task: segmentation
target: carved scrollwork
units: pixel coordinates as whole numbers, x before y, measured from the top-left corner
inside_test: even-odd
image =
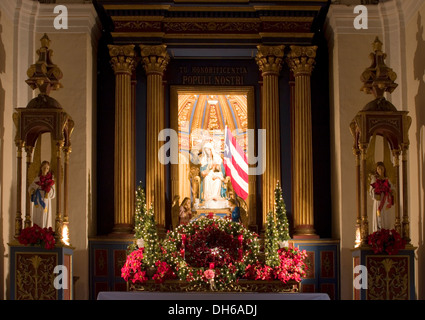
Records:
[[[135,66],[135,56],[134,45],[108,45],[109,51],[111,58],[111,64],[115,73],[127,73],[131,74]]]
[[[278,75],[282,67],[282,63],[284,54],[284,45],[276,46],[270,46],[260,45],[257,46],[258,52],[256,57],[256,61],[258,65],[260,70],[263,74],[263,76],[267,74],[274,74]]]
[[[239,33],[250,32],[258,32],[260,28],[261,24],[258,22],[164,22],[164,28],[166,32],[224,32],[235,32]]]
[[[145,45],[140,45],[142,61],[143,61],[143,66],[147,74],[152,74],[156,73],[162,75],[166,68],[170,59],[169,55],[166,49],[166,45],[157,45],[153,46]]]
[[[288,56],[287,60],[288,64],[295,76],[306,74],[307,75],[311,75],[313,69],[315,64],[315,61],[317,46],[295,46],[290,46],[291,50]]]

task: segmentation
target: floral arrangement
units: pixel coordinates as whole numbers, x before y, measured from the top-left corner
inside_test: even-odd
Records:
[[[178,227],[173,231],[168,233],[163,245],[163,254],[165,259],[176,272],[179,279],[198,285],[211,284],[211,280],[214,279],[214,287],[218,290],[222,290],[229,287],[245,274],[246,265],[253,263],[257,260],[257,256],[259,252],[259,245],[258,236],[254,233],[244,228],[242,224],[230,221],[226,219],[205,217]]]
[[[279,262],[278,266],[272,267],[266,264],[264,265],[258,261],[255,263],[246,267],[246,272],[244,278],[252,280],[279,280],[286,284],[289,280],[294,280],[299,283],[306,274],[307,267],[304,261],[308,255],[305,250],[300,250],[296,247],[291,248],[282,248],[278,250]]]
[[[188,282],[196,288],[208,287],[212,290],[225,291],[230,290],[242,280],[264,280],[269,281],[276,280],[286,283],[290,281],[300,282],[306,271],[304,260],[307,256],[305,250],[301,251],[297,248],[285,248],[277,249],[278,263],[274,266],[270,266],[265,262],[259,261],[260,248],[258,235],[248,230],[240,223],[226,219],[216,218],[211,215],[199,219],[178,227],[172,231],[168,231],[166,237],[160,245],[160,252],[154,265],[147,261],[146,248],[142,247],[131,252],[127,257],[126,263],[121,270],[123,279],[128,282],[144,284],[151,278],[157,283],[161,283],[167,280],[177,279]]]
[[[170,267],[166,262],[159,260],[155,262],[155,268],[153,268],[149,265],[144,262],[144,248],[142,247],[132,252],[128,255],[125,263],[121,270],[121,274],[122,278],[126,281],[130,281],[133,283],[146,283],[151,272],[153,271],[152,279],[157,283],[161,283],[166,280],[171,279],[175,279],[176,276]]]
[[[54,232],[51,227],[47,228],[42,228],[35,223],[32,227],[24,228],[21,232],[18,238],[19,243],[25,245],[39,245],[49,250],[54,249],[55,243]]]
[[[387,209],[391,208],[394,203],[394,198],[392,194],[391,187],[388,179],[381,179],[377,178],[375,182],[371,184],[371,185],[374,190],[375,195],[379,195],[383,194],[384,195],[380,201],[379,210],[382,210],[385,203],[388,199],[388,203],[386,207]]]
[[[401,236],[395,229],[390,230],[386,229],[381,229],[376,231],[368,236],[368,244],[371,246],[374,253],[386,253],[390,255],[397,254],[399,250],[405,249],[406,242]]]
[[[49,193],[52,187],[55,183],[53,179],[53,176],[51,172],[49,172],[44,176],[45,175],[40,175],[39,177],[39,181],[36,182],[36,184],[40,186],[41,190],[45,191],[46,195]]]

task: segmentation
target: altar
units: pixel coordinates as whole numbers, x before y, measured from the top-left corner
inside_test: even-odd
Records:
[[[192,210],[192,220],[196,220],[202,218],[202,217],[206,217],[212,214],[214,217],[223,218],[227,218],[231,219],[231,212],[230,208],[213,209],[203,208],[201,209],[196,209]]]

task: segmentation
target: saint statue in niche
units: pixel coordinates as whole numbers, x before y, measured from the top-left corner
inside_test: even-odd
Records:
[[[31,196],[32,208],[33,206],[32,215],[33,215],[32,219],[33,223],[43,228],[47,228],[52,227],[52,214],[51,201],[55,196],[55,183],[52,171],[50,171],[50,163],[47,161],[43,161],[41,164],[39,174],[33,181],[29,187],[28,191]]]
[[[373,200],[373,210],[374,214],[373,219],[373,232],[381,229],[392,229],[393,221],[394,219],[392,210],[390,210],[394,204],[394,189],[392,184],[387,176],[385,165],[383,162],[377,162],[375,174],[371,178],[370,190],[370,194]]]

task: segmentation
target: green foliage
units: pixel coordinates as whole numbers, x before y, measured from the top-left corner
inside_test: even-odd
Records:
[[[145,232],[145,227],[146,213],[147,211],[146,206],[146,202],[145,191],[143,187],[141,181],[136,189],[135,198],[135,203],[134,226],[134,234],[135,242],[131,243],[127,248],[127,254],[129,254],[133,251],[138,249],[136,242],[137,240],[142,239]]]
[[[275,211],[276,221],[277,241],[284,241],[290,239],[289,230],[289,225],[286,210],[286,206],[283,197],[282,190],[278,182],[275,192]]]
[[[140,239],[143,237],[144,233],[145,221],[147,209],[146,204],[146,200],[145,191],[141,183],[140,183],[137,188],[136,193],[135,206],[134,227],[135,235],[135,239]]]
[[[271,267],[275,267],[279,265],[279,260],[278,249],[279,249],[276,235],[277,233],[276,226],[274,220],[274,216],[273,212],[268,212],[267,216],[265,238],[265,246],[264,244],[265,252],[265,264]]]
[[[156,224],[154,217],[154,211],[152,205],[146,214],[145,218],[144,231],[142,237],[144,240],[144,255],[143,260],[146,265],[154,267],[155,262],[159,259],[160,251],[160,243],[157,231]]]

